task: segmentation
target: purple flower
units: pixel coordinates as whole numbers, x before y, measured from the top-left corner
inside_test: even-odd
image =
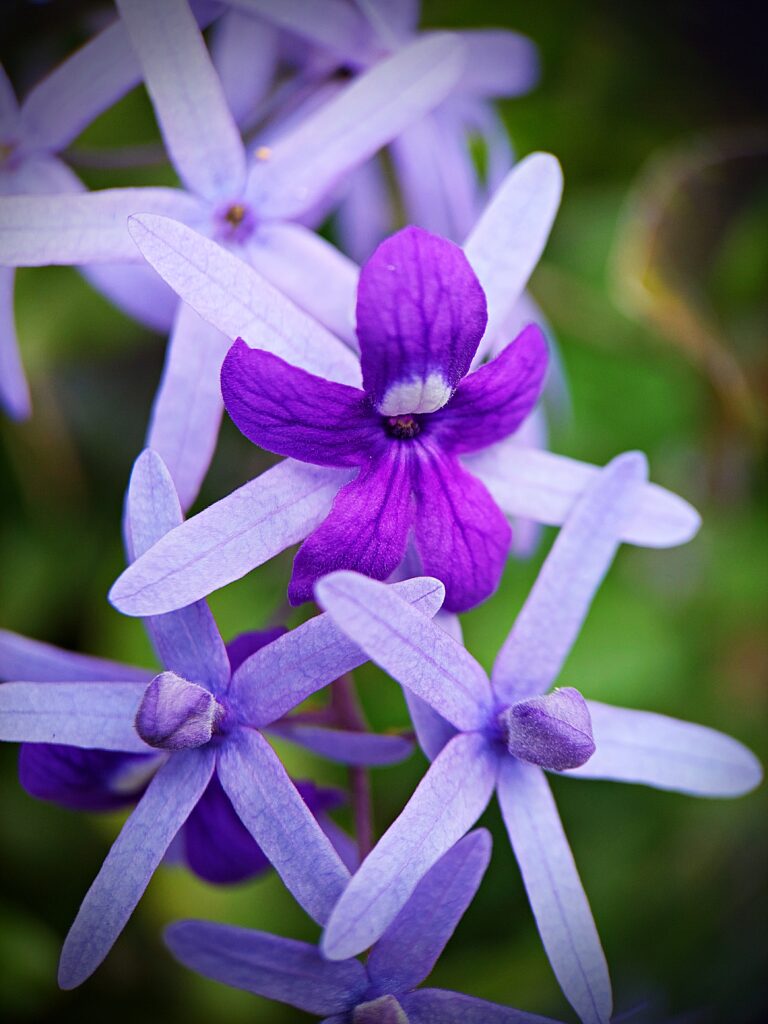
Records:
[[[444,855],[419,882],[405,904],[373,948],[364,964],[353,958],[334,963],[323,958],[315,946],[260,932],[202,921],[182,921],[166,929],[166,942],[178,961],[211,979],[284,1003],[325,1018],[325,1024],[547,1024],[548,1019],[446,990],[416,988],[430,973],[477,890],[490,858],[491,842],[489,833],[480,829],[463,838]]]
[[[184,523],[128,568],[109,594],[115,606],[128,615],[157,614],[187,604],[234,580],[311,533],[326,519],[338,494],[355,471],[354,467],[314,466],[288,459]],[[159,216],[141,215],[131,219],[131,231],[145,257],[196,312],[233,339],[241,335],[247,343],[321,378],[338,395],[336,384],[349,385],[344,395],[358,394],[363,375],[359,365],[350,366],[350,349],[302,312],[232,254],[180,224]],[[555,158],[536,153],[513,169],[462,248],[486,296],[488,321],[474,359],[475,365],[497,342],[543,249],[559,199],[562,178]],[[504,515],[553,525],[562,523],[585,486],[599,473],[596,467],[527,446],[526,439],[513,434],[483,450],[458,454],[459,463],[481,483]],[[637,490],[636,502],[622,525],[622,539],[631,543],[663,547],[685,542],[698,530],[699,516],[685,501],[651,484]],[[370,386],[376,394],[387,381],[387,358],[397,373],[398,346],[395,338],[392,351],[372,356]],[[492,363],[464,379],[465,396],[486,379]],[[457,349],[448,384],[458,383],[460,361],[467,354]],[[491,373],[514,361],[514,345]],[[497,409],[486,418],[498,427],[505,411]],[[392,514],[386,524],[401,532]],[[280,363],[273,358],[269,363],[276,373]],[[432,416],[447,416],[450,406]]]
[[[221,803],[210,782],[217,780],[237,817],[299,902],[316,920],[325,921],[348,879],[347,870],[263,734],[270,730],[343,763],[384,764],[401,759],[411,746],[402,738],[319,728],[284,716],[310,695],[366,659],[326,616],[317,617],[248,654],[248,641],[240,642],[235,659],[247,655],[234,671],[207,604],[201,602],[176,612],[147,620],[146,625],[166,670],[153,679],[150,673],[72,655],[5,634],[0,651],[2,676],[25,677],[55,679],[55,665],[61,666],[64,682],[7,682],[0,686],[0,740],[59,745],[124,754],[161,754],[164,759],[118,837],[82,905],[63,948],[59,982],[68,989],[86,979],[110,949],[173,840],[197,808],[212,828],[222,821]],[[126,534],[130,554],[138,555],[181,520],[181,510],[168,472],[157,453],[145,451],[136,462],[127,501]],[[433,615],[442,601],[443,588],[436,580],[401,584],[407,596]],[[241,850],[230,849],[232,862],[242,861]],[[240,842],[225,821],[230,844]]]
[[[222,392],[227,411],[246,437],[263,448],[315,465],[358,469],[358,475],[337,493],[330,515],[305,541],[296,557],[288,598],[295,604],[311,599],[314,581],[333,569],[352,568],[378,579],[386,579],[402,562],[411,530],[423,571],[445,582],[447,610],[460,612],[482,601],[496,589],[507,557],[511,533],[505,517],[481,482],[462,467],[458,456],[480,450],[512,434],[532,409],[543,385],[547,349],[540,331],[532,325],[494,361],[467,375],[487,320],[484,292],[460,247],[417,228],[407,228],[383,243],[361,271],[357,304],[357,329],[361,353],[363,391],[312,375],[267,352],[251,349],[240,339],[227,355],[222,368]]]
[[[389,587],[353,573],[337,573],[318,582],[317,599],[349,637],[406,688],[421,743],[433,762],[402,814],[380,840],[345,890],[327,925],[322,948],[334,960],[355,955],[376,940],[395,917],[424,873],[479,817],[495,790],[544,946],[565,994],[585,1023],[605,1024],[611,1016],[611,986],[599,938],[543,769],[587,777],[636,782],[701,795],[724,797],[742,794],[757,785],[762,773],[756,758],[738,742],[713,730],[657,715],[586,701],[571,687],[543,696],[557,677],[618,546],[621,527],[647,474],[645,459],[637,452],[617,457],[585,490],[558,536],[534,586],[496,660],[491,680],[470,654],[446,632],[403,604]]]
[[[444,34],[417,41],[363,75],[328,103],[248,157],[223,89],[187,0],[119,0],[118,8],[140,64],[170,159],[184,187],[110,189],[86,195],[0,198],[0,265],[136,263],[142,258],[125,226],[130,215],[143,212],[161,213],[197,229],[261,271],[270,281],[342,336],[351,336],[350,308],[344,301],[354,289],[357,266],[298,221],[350,170],[445,96],[461,72],[464,53],[460,41]],[[146,442],[165,458],[185,509],[193,502],[213,454],[222,411],[218,374],[230,342],[181,303],[176,314],[163,376]],[[346,351],[339,361],[354,369],[354,356]]]

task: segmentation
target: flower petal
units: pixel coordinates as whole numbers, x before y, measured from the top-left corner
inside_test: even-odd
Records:
[[[466,465],[488,488],[494,499],[508,516],[519,515],[547,525],[560,525],[565,522],[579,496],[588,484],[600,471],[599,467],[545,451],[518,447],[513,437],[491,448],[466,458]],[[637,545],[663,548],[688,542],[698,531],[701,521],[695,509],[681,497],[653,483],[648,483],[639,489],[636,505],[629,512],[621,528],[621,541]]]
[[[399,997],[410,1024],[558,1024],[551,1019],[455,992],[437,989],[422,989]]]
[[[215,751],[209,747],[202,750],[184,751],[173,755],[154,777],[147,791],[122,829],[82,903],[64,944],[59,967],[59,985],[65,989],[75,988],[89,977],[104,959],[127,922],[167,849],[207,786],[215,765]]]
[[[122,312],[153,330],[165,334],[171,330],[179,303],[176,295],[150,267],[140,264],[94,264],[80,268],[80,272],[90,284]]]
[[[21,420],[28,418],[31,414],[31,405],[29,391],[21,359],[16,332],[14,314],[14,269],[9,267],[0,267],[0,405],[12,419]]]
[[[366,963],[373,989],[371,994],[404,993],[416,987],[428,976],[474,897],[490,860],[492,842],[489,831],[480,828],[458,841],[429,871],[420,881],[407,902],[373,948]]]
[[[460,85],[461,94],[498,98],[521,95],[534,87],[539,79],[539,65],[537,48],[533,42],[525,36],[512,31],[499,29],[483,30],[462,30],[461,39],[466,48],[467,58]]]
[[[289,720],[269,726],[269,733],[304,747],[326,759],[343,764],[363,766],[384,766],[403,762],[413,751],[413,743],[403,736],[350,731],[306,724]]]
[[[0,740],[14,742],[56,743],[78,747],[126,752],[150,752],[150,748],[139,737],[134,726],[134,720],[146,687],[142,682],[11,682],[0,684]]]
[[[94,262],[110,263],[115,261],[140,262],[141,255],[127,230],[128,217],[140,211],[161,212],[193,221],[198,220],[200,213],[198,201],[180,190],[169,188],[142,187],[138,188],[108,189],[98,192],[69,195],[0,196],[0,266],[29,266],[83,264]]]
[[[152,754],[130,754],[47,743],[23,743],[19,753],[19,781],[26,792],[37,799],[50,801],[73,810],[97,812],[116,810],[134,804],[145,788],[154,772],[162,761],[164,755]]]
[[[227,354],[221,370],[221,392],[227,411],[237,427],[251,442],[267,450],[312,464],[341,467],[357,467],[369,461],[373,452],[386,446],[386,437],[379,419],[371,409],[365,393],[358,389],[313,375],[288,363],[270,352],[252,348],[238,338]]]
[[[637,499],[637,493],[647,478],[647,461],[641,453],[626,453],[612,461],[584,491],[557,537],[532,589],[497,657],[492,676],[495,693],[505,701],[511,702],[544,693],[556,680],[579,632],[596,593],[620,545],[620,526]]]
[[[226,103],[236,122],[241,125],[249,120],[270,89],[276,73],[279,53],[279,42],[276,30],[263,19],[251,17],[237,10],[229,10],[216,22],[211,37],[211,56],[225,96]]]
[[[356,60],[366,40],[366,26],[355,7],[344,0],[325,0],[321,6],[314,0],[282,0],[278,5],[272,0],[229,0],[230,5],[268,20],[281,29],[300,36],[313,45],[328,49],[342,60]]]
[[[212,615],[205,602],[200,601],[167,614],[146,619],[145,626],[164,666],[189,681],[198,683],[214,692],[221,692],[229,682],[230,668],[226,649]],[[128,549],[132,558],[139,558],[182,522],[182,515],[172,480],[160,456],[147,448],[135,461],[126,501],[125,528]]]
[[[153,406],[146,444],[161,456],[171,475],[183,509],[188,509],[197,496],[215,450],[223,409],[219,379],[222,363],[230,345],[229,338],[200,318],[186,303],[179,303],[173,331],[169,340],[163,375]]]
[[[478,734],[464,734],[456,737],[447,745],[431,766],[398,819],[393,823],[364,862],[333,909],[321,945],[324,955],[336,961],[356,955],[377,941],[404,906],[425,874],[471,827],[486,807],[494,788],[498,761],[485,739]]]
[[[413,510],[411,491],[411,460],[401,446],[392,444],[385,447],[381,456],[376,456],[361,468],[357,477],[338,491],[329,514],[322,524],[304,541],[295,558],[288,593],[290,603],[296,605],[312,599],[314,585],[321,576],[338,569],[350,569],[380,580],[386,579],[397,567],[405,553],[408,534],[412,524]]]
[[[542,769],[505,757],[500,768],[498,793],[501,810],[545,950],[564,994],[585,1024],[609,1024],[612,1007],[611,985],[606,962],[594,922],[549,786]]]
[[[298,367],[331,379],[354,385],[360,382],[359,362],[351,350],[310,317],[302,312],[254,270],[232,253],[184,225],[167,218],[141,215],[131,218],[129,230],[142,254],[160,275],[199,315],[232,339],[242,335],[251,346],[270,351]]]
[[[0,630],[0,680],[20,680],[32,682],[78,682],[93,681],[142,682],[146,685],[154,675],[153,671],[125,665],[112,661],[72,652],[4,630]]]
[[[543,333],[537,325],[531,324],[495,358],[464,378],[449,403],[429,419],[430,435],[434,434],[443,450],[463,454],[480,450],[513,434],[531,412],[540,395],[547,367],[547,346]]]
[[[110,601],[124,614],[142,616],[159,614],[187,606],[241,576],[307,535],[326,517],[339,487],[347,478],[345,472],[284,461],[174,529],[125,570],[110,590]]]
[[[392,229],[392,213],[387,181],[380,161],[372,159],[358,167],[350,174],[342,201],[336,212],[336,230],[342,249],[360,264],[368,259],[375,248]],[[354,342],[357,347],[356,336]]]
[[[262,631],[250,631],[238,635],[226,645],[231,671],[233,675],[245,661],[264,647],[272,643],[287,632],[287,627],[278,626]]]
[[[277,221],[264,224],[246,247],[248,262],[293,302],[356,350],[357,342],[354,325],[355,300],[359,270],[356,264],[319,235],[300,224],[282,223]]]
[[[229,700],[244,723],[261,727],[277,721],[313,693],[367,661],[366,654],[341,631],[329,615],[319,615],[302,624],[252,655],[234,673],[229,693]],[[435,579],[419,578],[392,585],[398,594],[427,617],[435,615],[442,603],[445,588]]]
[[[349,874],[287,774],[276,754],[260,733],[250,729],[239,729],[229,735],[220,752],[219,774],[222,785],[239,816],[298,902],[317,921],[324,923],[347,883]]]
[[[559,205],[562,191],[562,172],[556,158],[547,153],[535,153],[525,158],[512,169],[488,205],[464,244],[464,251],[485,292],[488,310],[488,321],[479,352],[487,351],[523,290],[542,253]]]
[[[485,299],[479,283],[461,250],[453,243],[415,227],[407,227],[382,243],[361,270],[357,302],[357,324],[365,389],[380,412],[386,416],[432,412],[446,404],[471,362],[486,323]]]
[[[761,765],[751,751],[732,737],[703,726],[648,712],[620,708],[593,701],[587,701],[597,750],[586,764],[566,774],[580,777],[606,779],[647,785],[701,796],[730,797],[742,795],[758,785],[762,777]]]
[[[159,5],[151,0],[115,0],[142,67],[144,80],[155,110],[171,161],[185,185],[191,192],[210,200],[239,197],[245,182],[245,152],[239,132],[227,105],[223,90],[194,17],[186,0],[166,0]]]
[[[363,649],[367,655],[403,686],[413,691],[458,728],[467,730],[483,728],[491,712],[491,692],[486,673],[466,649],[420,611],[400,597],[395,587],[380,583],[353,572],[337,572],[320,581],[316,588],[316,598],[342,631]]]
[[[4,69],[0,63],[0,132],[11,134],[15,134],[19,111],[14,88]]]
[[[464,468],[455,456],[443,454],[437,446],[425,445],[425,456],[414,461],[414,489],[416,504],[414,538],[424,572],[442,580],[446,587],[446,611],[464,612],[489,597],[498,587],[510,548],[511,532],[508,522],[482,482]]]
[[[457,730],[425,701],[407,688],[403,688],[403,692],[419,745],[427,758],[433,761],[443,748],[456,734]]]
[[[280,136],[274,143],[269,160],[257,163],[251,173],[247,191],[255,206],[269,219],[295,219],[321,201],[344,175],[387,143],[407,125],[417,120],[445,98],[458,80],[463,66],[463,49],[457,37],[442,33],[412,42],[361,75],[338,96],[307,117],[294,129]]]
[[[175,923],[165,930],[165,942],[175,957],[186,966],[213,980],[319,1015],[346,1011],[361,998],[367,986],[367,978],[363,965],[355,959],[336,964],[325,960],[315,946],[257,931],[209,922],[188,920]]]

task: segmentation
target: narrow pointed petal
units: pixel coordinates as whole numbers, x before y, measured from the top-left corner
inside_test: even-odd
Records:
[[[282,29],[300,36],[311,44],[330,50],[344,60],[357,60],[363,47],[367,41],[367,27],[354,6],[342,0],[325,0],[321,6],[314,0],[281,0],[280,4],[272,0],[229,0],[230,5],[242,11],[258,15]]]
[[[145,625],[164,667],[217,693],[226,687],[231,674],[226,649],[212,615],[205,602],[198,602],[165,615],[148,618]],[[171,477],[160,456],[147,448],[135,462],[127,497],[125,530],[131,557],[138,558],[147,552],[170,531],[182,523],[182,514]]]
[[[762,769],[758,760],[750,750],[732,737],[703,726],[652,713],[615,707],[588,700],[597,752],[584,765],[567,773],[579,777],[605,779],[641,784],[700,796],[717,797],[739,796],[752,790],[762,780]]]
[[[488,321],[479,352],[487,351],[524,288],[543,251],[560,202],[562,190],[562,172],[556,158],[546,153],[535,153],[518,163],[509,174],[490,202],[464,244],[464,250],[485,292],[488,309]]]
[[[312,599],[314,586],[319,578],[330,572],[343,569],[353,570],[380,580],[386,579],[398,566],[405,554],[408,535],[413,519],[413,505],[411,493],[411,467],[408,453],[395,443],[385,447],[382,456],[376,453],[353,480],[338,491],[327,519],[303,542],[295,558],[288,593],[291,604],[296,605]]]
[[[416,227],[407,227],[383,242],[361,270],[357,302],[357,325],[365,390],[382,415],[430,413],[444,406],[469,368],[486,323],[485,299],[479,283],[459,246]]]
[[[421,989],[400,997],[401,1003],[408,1016],[409,1024],[559,1024],[551,1019],[462,994],[438,989]]]
[[[314,617],[255,653],[237,669],[233,676],[229,694],[229,698],[243,722],[260,727],[277,721],[319,689],[367,661],[367,655],[339,629],[331,616],[326,614]],[[444,589],[438,580],[423,577],[392,585],[395,591],[427,617],[434,616],[442,604]]]
[[[309,373],[266,351],[251,348],[239,338],[229,350],[221,368],[221,394],[228,413],[240,431],[253,443],[267,450],[312,464],[341,467],[358,467],[370,461],[372,455],[386,447],[386,438],[380,422],[363,391]]]
[[[0,267],[0,405],[13,419],[20,420],[26,419],[31,413],[31,404],[28,386],[21,359],[15,325],[14,308],[14,270],[10,267]]]
[[[72,652],[4,630],[0,630],[0,680],[22,680],[32,682],[82,682],[91,681],[142,682],[146,685],[154,675],[154,671],[125,665],[112,661]]]
[[[59,967],[59,985],[65,989],[75,988],[93,973],[107,954],[123,929],[171,842],[187,818],[208,784],[215,765],[215,751],[209,747],[202,750],[184,751],[173,755],[155,776],[145,794],[119,834],[97,876],[86,895],[65,941]]]
[[[516,701],[543,693],[555,682],[576,639],[596,593],[620,545],[620,528],[647,478],[647,461],[641,453],[626,453],[613,460],[585,490],[557,537],[532,589],[497,657],[492,676],[495,693],[505,701]]]
[[[124,571],[110,591],[110,601],[124,614],[140,616],[155,615],[185,607],[243,575],[309,534],[328,514],[335,494],[347,478],[346,471],[306,466],[290,460],[281,463],[174,529]]]
[[[277,221],[264,224],[248,246],[248,262],[287,297],[356,351],[357,345],[354,322],[355,299],[359,270],[356,264],[322,237],[300,224],[282,223]]]
[[[250,729],[240,729],[230,735],[221,750],[219,765],[220,780],[237,813],[298,902],[317,921],[324,923],[349,880],[349,874],[287,774],[276,754],[260,733]]]
[[[547,525],[560,525],[565,522],[579,496],[600,471],[598,467],[546,451],[521,448],[511,438],[491,448],[466,458],[466,465],[487,487],[497,503],[508,516],[522,516]],[[653,483],[646,483],[638,492],[637,500],[621,527],[621,540],[625,543],[657,548],[671,547],[688,542],[698,531],[701,521],[695,509],[681,497]]]
[[[461,93],[492,98],[504,98],[520,95],[535,87],[539,77],[539,65],[537,48],[529,38],[512,31],[496,29],[486,30],[462,30],[461,39],[466,48],[467,58],[461,81]]]
[[[94,264],[80,268],[80,272],[90,284],[122,312],[158,333],[167,334],[171,330],[179,303],[176,295],[150,267],[140,264]]]
[[[116,810],[134,805],[144,791],[152,776],[164,759],[164,754],[157,752],[140,754],[79,748],[60,744],[42,743],[23,743],[20,748],[18,765],[19,781],[24,790],[36,799],[48,801],[72,810],[98,812]]]
[[[612,996],[608,969],[589,905],[580,880],[546,777],[541,769],[506,757],[500,767],[498,793],[501,810],[545,950],[564,994],[585,1024],[609,1024],[612,1007]]]
[[[293,722],[289,720],[281,723],[276,723],[269,728],[270,733],[308,749],[326,759],[343,764],[362,766],[383,766],[400,763],[413,753],[413,742],[402,736],[349,731]]]
[[[336,212],[336,228],[341,248],[360,264],[370,257],[375,248],[394,227],[387,181],[380,161],[372,159],[355,169],[350,176],[342,201]]]
[[[236,10],[230,10],[216,22],[211,37],[211,56],[220,81],[227,105],[236,123],[242,126],[256,111],[259,103],[265,98],[276,74],[279,51],[279,42],[276,30],[263,19],[251,17]]]
[[[397,38],[405,38],[417,29],[419,22],[421,5],[420,0],[368,0],[367,6],[375,10],[378,18],[383,20],[390,32],[395,33]]]
[[[164,933],[165,942],[175,957],[187,967],[208,978],[318,1015],[344,1012],[361,998],[367,986],[365,967],[355,959],[336,964],[325,960],[315,946],[257,931],[202,921],[187,920],[173,924]]]
[[[356,386],[360,381],[359,363],[353,352],[308,315],[302,312],[251,267],[216,243],[178,222],[156,216],[136,216],[131,219],[129,230],[143,256],[160,275],[198,314],[233,340],[241,336],[252,346],[264,349],[309,372]]]
[[[430,760],[434,760],[443,748],[456,734],[456,729],[424,700],[408,689],[404,687],[403,692],[419,745],[426,757]]]
[[[546,341],[540,327],[531,323],[496,358],[477,369],[462,380],[450,402],[430,418],[430,434],[434,433],[442,448],[457,454],[464,454],[483,449],[513,434],[531,412],[539,397],[544,383],[548,360]]]
[[[485,809],[495,786],[498,759],[480,734],[463,734],[453,739],[433,763],[403,811],[362,864],[335,907],[326,928],[321,947],[325,955],[336,960],[356,955],[376,942],[400,912],[425,874],[470,828]]]
[[[186,303],[179,303],[173,331],[169,340],[163,376],[154,403],[146,444],[161,456],[171,475],[183,509],[187,509],[195,500],[214,454],[223,410],[219,378],[222,364],[230,344],[228,338],[201,318]]]
[[[134,726],[134,720],[145,690],[143,682],[11,682],[0,684],[0,740],[14,742],[55,743],[85,748],[131,752],[149,752],[150,748],[141,740]]]
[[[430,973],[477,891],[490,859],[492,843],[490,833],[482,828],[464,837],[441,858],[420,881],[410,898],[373,948],[366,964],[369,976],[378,993],[405,993],[419,985]]]
[[[411,43],[363,74],[337,97],[306,118],[299,126],[276,141],[270,159],[256,166],[250,176],[247,193],[269,219],[293,219],[315,206],[343,176],[397,135],[404,127],[420,118],[445,98],[458,80],[463,67],[464,55],[459,38],[446,34],[435,34]]]
[[[94,262],[110,263],[118,261],[138,263],[142,257],[127,229],[128,217],[139,212],[163,213],[194,222],[200,218],[199,202],[178,189],[148,187],[116,189],[74,195],[0,196],[0,266],[29,266],[83,264]]]
[[[19,111],[14,89],[4,69],[0,63],[0,130],[4,134],[15,134]]]
[[[498,587],[510,548],[511,532],[508,522],[482,482],[464,468],[456,457],[442,453],[436,445],[428,450],[425,444],[425,455],[414,462],[414,492],[416,505],[414,538],[424,572],[441,579],[446,587],[445,610],[453,612],[466,611],[488,598]]]
[[[245,153],[238,129],[227,105],[223,90],[194,17],[186,0],[166,0],[159,5],[151,0],[117,0],[117,5],[141,65],[146,86],[151,98],[171,161],[187,188],[196,194],[210,200],[239,197],[245,182]]]
[[[491,712],[491,691],[485,672],[468,651],[422,613],[400,597],[395,588],[350,572],[337,572],[321,580],[316,587],[316,600],[331,616],[341,630],[363,649],[367,655],[403,686],[414,692],[459,729],[480,729],[485,725]]]
[[[108,109],[141,80],[141,70],[124,27],[120,22],[115,22],[96,35],[41,80],[27,95],[22,106],[21,114],[25,138],[28,144],[53,152],[61,150],[75,139],[99,114]]]

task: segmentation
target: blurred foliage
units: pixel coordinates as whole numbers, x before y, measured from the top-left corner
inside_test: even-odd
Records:
[[[627,447],[648,451],[654,478],[697,503],[705,524],[692,545],[666,552],[622,548],[562,677],[590,697],[690,718],[734,734],[768,760],[765,723],[768,706],[768,546],[764,449],[768,252],[765,152],[755,154],[747,176],[731,160],[734,139],[756,139],[766,111],[766,66],[756,20],[757,5],[625,2],[434,0],[425,4],[425,23],[442,26],[501,25],[527,32],[541,47],[543,75],[538,91],[502,105],[518,154],[546,148],[561,157],[567,182],[563,209],[532,288],[556,328],[572,395],[573,417],[554,429],[554,449],[600,463]],[[139,622],[121,617],[108,606],[104,594],[124,563],[118,527],[125,483],[141,441],[162,363],[163,342],[113,311],[73,270],[53,268],[20,272],[16,314],[35,404],[35,419],[22,426],[0,423],[0,622],[4,627],[96,654],[150,664],[150,649]],[[648,1002],[663,1016],[701,1010],[700,1021],[752,1024],[768,1019],[766,936],[766,794],[719,803],[604,783],[555,779],[554,788],[611,965],[619,1010]],[[80,991],[62,994],[54,986],[59,945],[120,821],[119,816],[80,816],[28,799],[15,780],[15,751],[2,749],[0,873],[5,883],[0,913],[0,1015],[7,1021],[121,1020],[297,1022],[302,1014],[205,981],[178,967],[161,947],[161,927],[180,916],[202,916],[312,940],[317,931],[273,877],[229,889],[210,888],[178,869],[161,869],[106,964]],[[432,977],[432,982],[572,1021],[543,954],[496,807],[483,819],[495,836],[494,856],[482,888]],[[26,83],[80,40],[109,10],[99,3],[6,4],[0,57]],[[291,557],[287,553],[210,599],[226,638],[280,618]],[[495,599],[464,617],[467,645],[489,667],[552,539],[548,531],[541,552],[528,564],[511,564]],[[77,147],[158,143],[146,93],[139,88],[87,131]],[[198,507],[203,507],[264,468],[268,461],[227,425]],[[397,815],[425,768],[420,754],[373,777],[377,824],[381,830]],[[406,725],[405,705],[396,687],[369,665],[358,674],[362,700],[376,728]],[[82,171],[90,186],[174,181],[172,172],[164,168]],[[281,747],[294,771],[343,785],[344,771]]]

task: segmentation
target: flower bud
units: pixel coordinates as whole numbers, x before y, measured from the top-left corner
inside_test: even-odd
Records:
[[[575,688],[567,687],[555,690],[549,694],[520,701],[505,710],[500,717],[509,752],[519,759],[548,769],[560,771],[581,766],[591,757],[595,750],[590,714],[584,697]]]
[[[165,671],[156,676],[147,687],[135,719],[136,729],[143,740],[151,746],[168,750],[178,750],[202,746],[210,740],[217,723],[223,714],[223,709],[210,692],[197,684],[190,682],[170,671]]]

